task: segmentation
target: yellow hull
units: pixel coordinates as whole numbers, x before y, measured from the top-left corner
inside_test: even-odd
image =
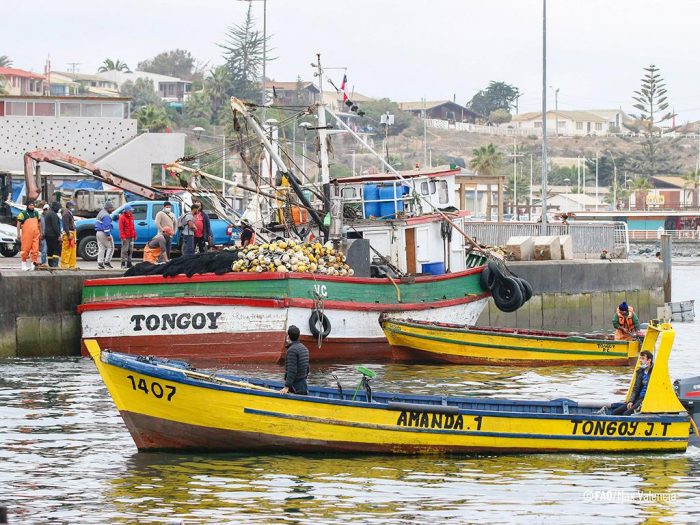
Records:
[[[553,332],[467,327],[396,319],[382,319],[382,326],[389,343],[403,353],[402,358],[443,363],[541,366],[560,365],[627,365],[635,362],[640,349],[639,342],[577,336]]]
[[[311,388],[309,396],[279,395],[276,390],[247,386],[235,380],[222,378],[213,383],[199,374],[161,366],[157,360],[150,364],[122,354],[102,352],[92,340],[88,348],[139,450],[168,449],[175,450],[348,452],[361,453],[475,453],[685,451],[688,441],[689,421],[686,413],[652,414],[630,417],[596,415],[592,408],[581,407],[569,400],[539,402],[375,394],[371,403],[366,402],[363,392],[352,402],[352,391],[342,397],[333,389]],[[268,387],[280,387],[267,382]]]

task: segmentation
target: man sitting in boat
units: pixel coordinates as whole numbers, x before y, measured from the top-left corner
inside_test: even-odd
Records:
[[[172,228],[165,226],[163,230],[147,243],[144,249],[143,261],[155,264],[165,263],[168,262],[167,248],[170,242],[173,232]]]
[[[631,340],[635,339],[640,328],[640,324],[637,316],[631,306],[628,306],[626,302],[622,302],[618,307],[613,322],[613,326],[616,330],[615,335],[615,340]]]
[[[292,325],[288,328],[286,342],[288,347],[285,362],[285,385],[279,393],[286,394],[290,392],[300,395],[307,395],[308,392],[307,379],[309,372],[309,350],[299,341],[300,331],[296,325]]]
[[[612,415],[630,415],[640,408],[646,393],[653,365],[653,356],[648,350],[642,350],[639,356],[639,365],[636,372],[635,382],[629,402],[621,405],[612,411]]]
[[[240,237],[241,246],[243,247],[254,244],[255,240],[255,233],[250,223],[246,219],[242,219],[241,222],[242,231]]]

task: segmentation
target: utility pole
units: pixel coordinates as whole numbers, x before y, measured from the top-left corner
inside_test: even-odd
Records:
[[[542,210],[542,235],[546,235],[548,230],[547,225],[547,133],[546,104],[547,89],[546,74],[546,0],[543,0],[543,19],[542,42],[543,46],[542,57],[543,68],[542,73],[542,182],[541,186],[542,192],[542,198],[541,202]]]
[[[323,103],[323,98],[321,98],[318,108],[317,114],[318,118],[318,130],[320,146],[321,178],[322,184],[327,184],[330,180],[328,162],[329,164],[329,159],[327,145],[327,127],[325,110],[325,106]],[[318,78],[319,93],[323,94],[323,85],[322,81],[323,75],[323,71],[321,63],[321,54],[317,52],[317,64],[313,65],[318,68],[315,74]]]

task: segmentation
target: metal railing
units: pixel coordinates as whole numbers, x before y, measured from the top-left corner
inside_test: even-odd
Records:
[[[605,250],[611,257],[626,258],[629,252],[629,239],[627,231],[627,225],[623,222],[615,221],[605,222],[601,221],[587,222],[577,221],[569,224],[557,223],[547,224],[547,235],[554,236],[569,235],[572,239],[574,257],[598,257]],[[464,231],[481,243],[492,245],[505,245],[511,237],[520,236],[536,237],[542,235],[542,225],[538,223],[507,222],[503,223],[487,222],[466,222]]]
[[[635,241],[655,241],[659,240],[662,234],[670,235],[672,239],[681,241],[688,240],[700,240],[700,231],[696,230],[660,230],[630,230],[629,233],[630,240]]]

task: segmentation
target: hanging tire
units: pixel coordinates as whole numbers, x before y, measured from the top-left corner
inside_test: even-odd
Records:
[[[309,319],[309,328],[311,333],[314,337],[318,337],[325,338],[330,334],[331,330],[331,324],[328,318],[324,314],[314,310],[311,315]]]
[[[530,283],[526,280],[520,277],[520,281],[524,290],[523,295],[523,301],[526,302],[530,300],[532,298],[533,294],[533,289]]]
[[[522,293],[519,282],[512,277],[504,277],[503,279],[499,280],[492,291],[494,302],[499,309],[504,312],[512,312],[518,309],[524,302]]]
[[[492,261],[488,261],[488,262],[481,274],[480,281],[481,286],[483,290],[492,291],[498,280],[504,276],[496,263]]]

